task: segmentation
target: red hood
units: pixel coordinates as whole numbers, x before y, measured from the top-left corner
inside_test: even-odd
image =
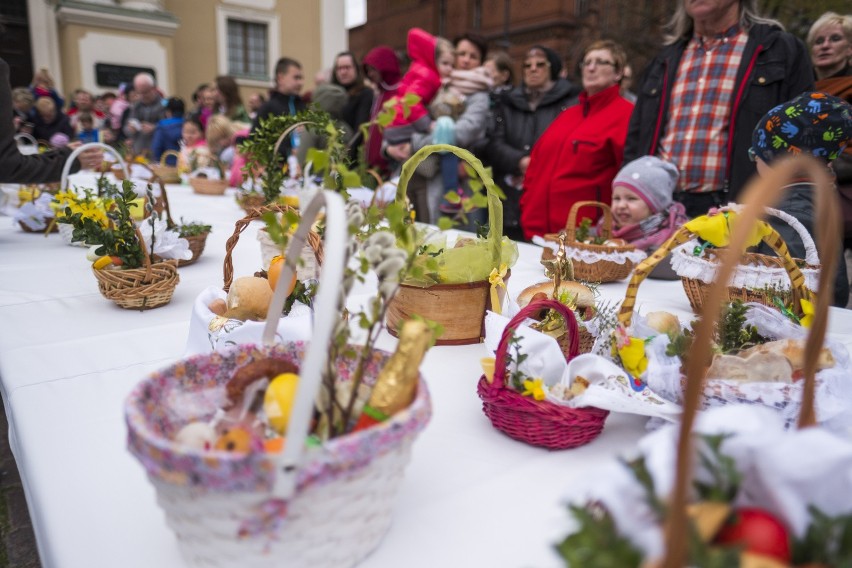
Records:
[[[395,53],[392,48],[384,45],[380,45],[369,51],[363,60],[363,65],[369,65],[378,70],[381,75],[383,82],[388,85],[395,85],[400,81],[401,75],[399,63]]]
[[[431,69],[437,71],[436,59],[435,55],[437,42],[437,38],[425,31],[419,28],[413,28],[408,31],[407,46],[407,52],[412,61],[417,61],[425,65]]]

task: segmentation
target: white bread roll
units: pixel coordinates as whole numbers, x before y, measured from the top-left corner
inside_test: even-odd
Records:
[[[573,297],[578,308],[585,308],[594,306],[595,302],[595,297],[593,292],[586,286],[577,282],[571,281],[564,281],[560,283],[560,292],[566,291]],[[553,286],[553,281],[548,280],[528,287],[521,292],[517,299],[518,305],[522,308],[529,304],[537,293],[544,293],[548,298],[552,298]]]

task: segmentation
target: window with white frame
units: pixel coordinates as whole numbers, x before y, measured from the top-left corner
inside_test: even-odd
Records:
[[[269,51],[268,26],[264,23],[227,18],[228,74],[237,77],[260,79],[267,77],[269,72],[269,64],[268,57]]]
[[[270,10],[260,9],[259,4],[267,0],[252,0],[258,7],[217,5],[217,29],[218,75],[232,75],[241,86],[268,87],[272,77],[272,68],[280,50],[279,27],[279,16]],[[246,3],[250,0],[239,0]]]

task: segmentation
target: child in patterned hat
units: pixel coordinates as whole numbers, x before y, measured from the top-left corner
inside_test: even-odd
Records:
[[[758,175],[765,173],[775,159],[783,155],[808,153],[824,163],[831,170],[831,164],[852,141],[852,107],[842,99],[819,92],[807,92],[770,110],[758,123],[753,133],[749,154],[757,164]],[[802,180],[789,185],[781,203],[775,206],[799,220],[809,232],[813,234],[814,216],[813,182]],[[804,258],[805,252],[804,245],[796,232],[784,222],[772,217],[768,220],[785,241],[793,258]],[[835,286],[834,306],[845,307],[849,300],[849,284],[842,250]],[[773,254],[763,244],[760,253]]]

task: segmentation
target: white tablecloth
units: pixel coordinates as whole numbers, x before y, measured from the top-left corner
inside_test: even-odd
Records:
[[[180,269],[181,280],[170,305],[143,313],[122,310],[100,296],[84,249],[64,245],[59,237],[24,234],[7,217],[0,220],[0,384],[8,418],[11,443],[24,483],[43,566],[47,568],[183,567],[177,545],[139,463],[125,450],[124,399],[136,383],[148,373],[177,359],[183,354],[193,298],[205,287],[221,284],[225,242],[242,213],[229,193],[220,197],[194,195],[186,186],[169,186],[174,216],[214,224],[203,258],[194,265]],[[415,445],[413,458],[399,496],[393,526],[380,547],[361,565],[365,568],[459,566],[560,566],[551,545],[567,533],[569,524],[563,501],[577,487],[594,481],[585,476],[594,465],[629,452],[644,431],[642,418],[612,414],[601,437],[579,449],[555,452],[529,447],[497,432],[483,414],[476,392],[480,358],[487,355],[483,345],[434,348],[421,366],[433,396],[434,418]],[[647,281],[640,287],[639,309],[665,309],[684,316],[691,313],[680,282]],[[536,247],[521,245],[521,258],[508,285],[512,295],[543,277]],[[248,275],[261,267],[255,223],[245,231],[234,256],[236,275]],[[852,346],[852,313],[833,310],[832,336]],[[627,283],[600,286],[603,297],[621,299]],[[392,350],[395,341],[385,333],[379,345]]]

